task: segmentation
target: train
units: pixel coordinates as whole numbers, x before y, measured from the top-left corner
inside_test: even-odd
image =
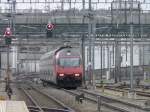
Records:
[[[71,46],[62,46],[58,48],[57,49],[50,52],[48,52],[42,56],[41,55],[40,62],[40,78],[43,83],[44,84],[50,82],[60,87],[66,88],[67,87],[71,87],[76,88],[82,85],[83,73],[83,66],[82,57],[79,49],[76,48]]]

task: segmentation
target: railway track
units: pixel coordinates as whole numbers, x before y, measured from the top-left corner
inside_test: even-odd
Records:
[[[109,86],[105,86],[105,89],[111,90],[119,92],[123,92],[122,93],[124,92],[128,92],[130,90],[126,88],[122,89],[117,88]],[[140,91],[139,90],[135,90],[136,94],[140,96],[149,97],[150,97],[150,92]],[[98,85],[97,87],[99,87]]]
[[[76,96],[82,93],[86,94],[85,95],[85,98],[86,100],[91,102],[96,105],[98,104],[98,96],[101,100],[101,105],[99,106],[103,108],[107,108],[106,110],[107,110],[106,112],[149,112],[150,110],[150,108],[144,107],[128,102],[124,102],[124,101],[109,97],[104,96],[99,94],[94,93],[93,91],[89,91],[84,89],[72,90],[60,89],[58,90],[57,88],[58,92],[63,90],[63,91],[72,95],[72,96]],[[110,111],[108,111],[108,110],[109,107],[109,110],[112,110]],[[52,88],[54,88],[53,86]]]
[[[76,101],[74,95],[72,95],[69,93],[65,91],[64,90],[52,85],[53,86],[47,87],[46,86],[46,90],[43,88],[42,88],[39,86],[36,87],[36,85],[33,85],[37,88],[40,89],[46,93],[48,93],[50,95],[54,96],[58,99],[59,99],[67,105],[68,105],[76,111],[74,112],[95,112],[99,111],[97,109],[97,104],[95,104],[92,102],[83,102],[83,104]],[[112,111],[111,109],[105,108],[101,108],[103,109],[99,112],[119,112],[117,111]],[[74,89],[73,90],[74,92]]]
[[[75,96],[81,94],[79,93],[84,93],[85,95],[85,99],[92,102],[97,103],[98,103],[98,96],[101,100],[101,105],[109,108],[116,111],[121,112],[149,112],[150,110],[149,108],[145,108],[140,106],[125,102],[115,99],[104,96],[97,94],[96,94],[92,92],[90,92],[86,90],[80,89],[76,91],[72,91],[64,89],[64,91],[68,92],[73,95]]]
[[[33,87],[31,88],[26,88],[22,87],[20,88],[32,103],[32,105],[28,106],[28,107],[30,111],[31,112],[74,112],[74,110],[73,110],[69,107],[65,105],[61,102],[53,97],[48,95],[45,93],[44,93],[41,91]]]

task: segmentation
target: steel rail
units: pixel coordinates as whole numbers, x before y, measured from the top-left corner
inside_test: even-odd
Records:
[[[120,92],[128,92],[130,90],[126,88],[127,89],[122,89],[110,86],[105,86],[105,89],[107,89]],[[148,97],[150,97],[150,92],[141,91],[137,90],[133,90],[135,91],[137,95]],[[98,85],[95,87],[100,87]]]
[[[106,102],[102,102],[101,104],[105,106],[111,108],[109,109],[115,110],[121,112],[131,112],[124,109],[117,106],[115,106]],[[85,96],[85,99],[95,103],[97,103],[97,100],[96,99]],[[79,93],[76,93],[69,90],[63,89],[64,91],[69,93],[74,96],[79,95]]]
[[[65,109],[69,111],[70,112],[75,112],[75,111],[63,103],[59,100],[54,97],[51,96],[39,90],[39,89],[32,86],[31,85],[32,89],[33,89],[43,95],[57,103],[59,105],[63,107],[63,109]]]
[[[148,111],[149,112],[150,110],[150,108],[149,108],[139,105],[129,102],[126,102],[122,100],[117,99],[110,97],[98,94],[92,92],[86,91],[88,90],[79,89],[79,91],[83,92],[92,96],[98,97],[98,96],[105,100],[112,101],[115,103],[115,102],[118,103],[128,106],[132,106],[130,107],[138,109],[141,111],[145,111],[144,112]]]
[[[70,108],[58,100],[54,98],[53,97],[46,94],[36,88],[32,86],[31,85],[32,89],[33,89],[39,93],[47,97],[52,100],[59,105],[63,107],[62,109],[50,108],[40,107],[42,106],[38,105],[38,103],[32,98],[31,94],[27,92],[24,88],[21,88],[23,91],[31,101],[32,102],[34,106],[30,106],[28,107],[31,112],[45,112],[49,111],[56,112],[74,112],[74,110]]]
[[[27,91],[23,88],[21,88],[22,90],[25,94],[30,100],[34,105],[36,107],[33,107],[37,110],[38,108],[38,112],[45,112],[43,110],[38,104]],[[32,109],[33,109],[33,108],[32,107]]]

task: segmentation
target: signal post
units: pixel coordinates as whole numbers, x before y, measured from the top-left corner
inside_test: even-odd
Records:
[[[5,43],[7,46],[7,63],[6,76],[6,80],[5,78],[6,82],[6,92],[7,90],[10,86],[10,74],[11,72],[9,64],[9,51],[12,38],[12,33],[10,28],[8,27],[7,27],[4,34],[5,42]]]
[[[53,36],[53,32],[54,26],[52,23],[48,23],[46,26],[46,34],[47,38],[52,37]]]

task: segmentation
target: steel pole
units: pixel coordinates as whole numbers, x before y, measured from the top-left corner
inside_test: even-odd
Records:
[[[63,12],[64,8],[64,0],[61,0],[61,9]]]
[[[107,46],[107,65],[109,77],[110,77],[110,52],[108,44]]]
[[[89,11],[91,11],[92,10],[91,5],[91,0],[89,0]]]
[[[83,77],[83,81],[82,85],[85,86],[86,86],[86,83],[85,74],[86,76],[85,71],[85,49],[84,40],[85,42],[84,37],[84,33],[82,36],[82,47],[81,45],[82,49],[82,56],[83,70],[83,74],[81,75],[83,75],[82,79]]]
[[[143,74],[144,76],[144,44],[142,45],[140,45],[140,65],[142,69]],[[143,26],[142,24],[140,29],[141,33],[141,38],[143,41]],[[144,78],[143,77],[143,79],[144,79]]]
[[[133,11],[133,0],[130,0],[130,65],[131,63],[130,70],[130,90],[133,91],[133,13],[132,15]]]
[[[91,86],[92,84],[92,63],[91,60],[92,62],[91,57],[92,57],[91,54],[91,50],[92,50],[91,46],[92,42],[91,44],[92,38],[91,40],[92,28],[92,21],[91,8],[91,0],[89,0],[89,18],[88,29],[89,43],[89,64],[88,62],[89,68],[89,72],[90,82],[89,82]]]
[[[131,65],[130,70],[131,68],[130,73],[130,87],[132,92],[133,88],[133,26],[131,24],[130,29],[130,35],[131,33],[130,42],[131,40],[130,45],[130,50],[131,48],[130,53],[130,61]]]
[[[69,0],[69,7],[71,10],[71,2],[73,1]]]
[[[12,29],[14,36],[15,34],[15,19],[16,7],[16,0],[12,0],[11,12],[12,18],[11,17],[12,21],[11,19],[12,23]]]
[[[82,55],[83,69],[83,76],[82,74],[83,81],[82,85],[86,87],[86,83],[85,74],[86,76],[85,67],[85,36],[83,32],[82,37]],[[82,22],[83,26],[85,23],[85,16],[83,15]],[[85,0],[81,1],[83,2],[83,10],[85,10]]]
[[[88,59],[89,57],[88,61],[89,71],[90,82],[89,82],[91,86],[91,74],[92,76],[91,71],[91,28],[92,30],[91,26],[91,22],[89,18],[88,31],[89,38],[88,36],[89,40],[89,55]]]
[[[112,59],[111,61],[112,55],[111,57],[112,51],[110,51],[109,55],[110,53],[109,61],[110,59],[109,63],[109,67],[110,71],[109,69],[110,73],[110,78],[112,78],[112,72],[111,74],[112,69],[111,71],[112,67],[112,61],[111,63]]]
[[[2,76],[1,73],[2,66],[1,63],[2,65],[1,58],[1,51],[0,54],[0,78]]]
[[[96,22],[93,17],[92,31],[93,35],[92,40],[92,82],[93,88],[94,90],[96,86],[95,83],[95,75],[94,71],[95,67],[94,69],[95,65],[95,46],[94,42],[95,44],[96,30]]]
[[[128,57],[127,59],[128,53],[128,49],[127,40],[127,36],[126,38],[126,46],[125,44],[126,52],[126,70],[125,75],[127,78],[127,63]]]
[[[85,0],[82,0],[82,7],[84,11],[85,8]]]
[[[37,71],[36,68],[36,58],[35,61],[35,73]]]
[[[101,42],[101,50],[100,48],[101,52],[100,50],[101,56],[100,55],[101,59],[101,72],[100,76],[101,82],[102,84],[102,80],[103,70],[103,55],[102,50],[103,48],[102,43],[102,39]]]
[[[9,44],[7,47],[7,71],[6,72],[7,76],[6,81],[6,85],[9,87],[10,74],[9,61]]]

